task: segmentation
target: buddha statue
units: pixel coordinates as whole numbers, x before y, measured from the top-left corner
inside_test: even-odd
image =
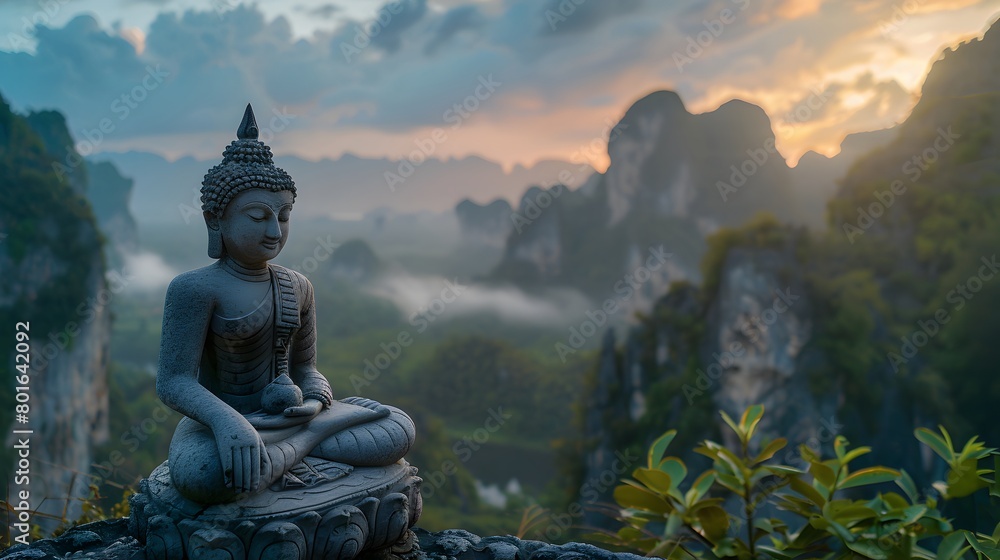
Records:
[[[209,504],[231,501],[241,494],[254,493],[277,482],[298,483],[288,471],[309,456],[356,466],[388,465],[401,459],[412,444],[415,432],[411,419],[400,410],[365,399],[334,400],[329,382],[316,368],[316,316],[312,284],[303,274],[268,262],[280,253],[289,235],[289,219],[297,191],[289,174],[273,165],[270,148],[261,142],[249,104],[235,139],[224,152],[223,161],[205,175],[202,190],[203,212],[209,235],[208,252],[216,263],[178,276],[169,285],[165,301],[161,350],[157,375],[157,393],[163,402],[184,416],[173,435],[169,455],[172,480],[181,494],[198,503]]]
[[[419,479],[403,458],[416,436],[412,420],[399,409],[359,397],[335,400],[329,381],[316,369],[316,316],[313,285],[302,273],[271,263],[288,240],[290,214],[297,194],[289,174],[274,165],[270,148],[260,141],[252,109],[248,104],[234,141],[225,150],[222,162],[206,173],[202,189],[203,212],[208,231],[208,254],[217,262],[176,276],[167,288],[156,387],[160,400],[183,415],[173,435],[167,461],[144,480],[132,505],[135,530],[150,557],[193,558],[203,549],[225,548],[232,557],[263,558],[253,548],[291,542],[300,557],[349,558],[365,547],[385,547],[401,537],[420,514]]]

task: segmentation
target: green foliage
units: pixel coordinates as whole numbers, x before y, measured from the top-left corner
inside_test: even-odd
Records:
[[[783,249],[794,238],[795,228],[781,223],[772,214],[762,213],[757,215],[741,228],[723,228],[708,237],[707,242],[708,248],[701,262],[703,281],[703,291],[706,297],[713,297],[718,289],[722,270],[730,251],[734,248],[760,248]]]
[[[854,468],[852,463],[872,450],[866,447],[851,448],[843,435],[834,441],[834,457],[824,459],[804,444],[798,449],[804,469],[773,462],[774,455],[788,444],[784,437],[762,443],[753,437],[765,410],[760,404],[749,407],[737,422],[724,413],[720,413],[741,446],[735,451],[708,439],[694,451],[712,459],[712,467],[700,473],[690,473],[682,460],[665,454],[677,431],[669,430],[650,446],[646,466],[638,468],[614,492],[615,501],[623,508],[620,520],[624,525],[618,532],[595,535],[598,540],[666,558],[782,558],[867,558],[885,560],[926,559],[997,558],[1000,523],[990,536],[957,529],[939,511],[943,501],[968,496],[988,487],[993,497],[1000,497],[1000,484],[995,477],[995,468],[1000,465],[1000,454],[973,438],[960,450],[955,450],[947,430],[916,429],[915,436],[948,463],[947,480],[934,483],[941,497],[921,496],[907,472],[880,466]],[[736,516],[724,507],[736,501],[741,513]],[[979,468],[981,461],[993,457],[990,468]],[[875,495],[859,499],[861,488]],[[888,490],[889,482],[903,493]]]
[[[550,439],[569,435],[572,418],[571,405],[581,397],[580,382],[568,377],[573,373],[572,367],[546,368],[536,356],[515,348],[509,343],[479,336],[454,336],[436,346],[429,360],[420,367],[421,375],[409,381],[407,391],[426,407],[431,402],[435,413],[457,425],[474,428],[481,427],[490,410],[501,408],[511,416],[497,436],[510,438],[514,434],[530,440],[546,442]]]

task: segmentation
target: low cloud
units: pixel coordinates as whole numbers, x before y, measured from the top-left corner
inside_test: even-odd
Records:
[[[589,302],[583,295],[571,290],[552,290],[536,296],[527,294],[518,288],[489,286],[481,284],[458,282],[454,279],[434,276],[416,276],[401,271],[385,275],[366,288],[367,293],[392,301],[406,317],[429,309],[436,300],[441,300],[443,304],[435,304],[444,310],[439,316],[449,318],[480,314],[495,314],[506,322],[557,327],[565,325],[568,317],[578,316],[588,309]],[[458,288],[449,291],[449,284]]]
[[[128,291],[143,292],[161,290],[179,273],[165,262],[159,254],[148,252],[139,252],[125,256],[125,276],[128,282],[125,289]]]

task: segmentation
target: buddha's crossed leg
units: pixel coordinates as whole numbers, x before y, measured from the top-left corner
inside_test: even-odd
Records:
[[[262,489],[270,486],[307,456],[311,456],[356,466],[382,466],[395,463],[405,455],[414,442],[415,432],[412,420],[401,410],[365,399],[351,398],[336,402],[306,424],[290,428],[260,431],[268,461],[262,461],[260,472]],[[227,481],[223,473],[215,436],[207,427],[185,417],[178,425],[171,442],[169,460],[172,481],[182,495],[201,504],[223,503],[235,500],[238,494]]]

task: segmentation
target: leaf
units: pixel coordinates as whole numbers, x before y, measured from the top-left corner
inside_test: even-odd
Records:
[[[908,508],[912,504],[896,492],[886,492],[881,495],[883,502],[893,509],[898,509],[902,510]]]
[[[692,484],[687,495],[687,502],[689,505],[699,500],[705,495],[714,483],[716,479],[716,474],[710,470],[701,474]]]
[[[710,457],[715,461],[716,471],[720,474],[730,474],[738,479],[741,485],[746,482],[749,472],[738,457],[730,450],[715,443],[710,441],[706,441],[705,446],[695,451]]]
[[[647,466],[651,469],[656,467],[660,462],[662,460],[667,448],[675,437],[677,432],[674,428],[666,432],[654,441],[649,450],[648,455],[648,462]]]
[[[991,543],[984,542],[968,531],[963,531],[969,544],[978,552],[986,555],[990,559],[1000,558],[1000,548],[998,548]]]
[[[989,471],[979,470],[976,459],[968,459],[957,465],[953,465],[947,476],[948,494],[950,498],[964,497],[974,493],[980,489],[988,486],[992,483],[984,478],[980,475]]]
[[[924,516],[928,512],[928,508],[925,505],[917,504],[904,509],[902,513],[903,515],[901,520],[903,524],[908,525],[913,524]]]
[[[789,476],[795,477],[804,474],[803,471],[784,465],[766,465],[762,467],[780,477],[785,478]]]
[[[859,447],[847,453],[844,457],[842,461],[843,464],[847,464],[857,458],[863,455],[867,454],[871,452],[871,447]]]
[[[877,517],[878,513],[872,508],[856,504],[848,500],[838,500],[827,503],[823,508],[823,512],[826,517],[843,525],[849,526],[858,521]]]
[[[878,560],[884,560],[888,558],[888,556],[885,551],[876,542],[869,540],[861,540],[859,541],[846,541],[847,546],[852,550],[862,555],[866,558]]]
[[[749,441],[752,437],[757,426],[761,420],[764,413],[764,405],[752,405],[745,410],[742,416],[740,426],[746,435],[746,440]]]
[[[746,441],[745,434],[741,429],[729,416],[725,411],[720,411],[720,415],[721,415],[723,419],[729,426],[739,437],[742,443]]]
[[[660,514],[666,514],[673,510],[673,506],[662,497],[642,489],[627,485],[620,485],[614,489],[613,495],[616,502],[623,507],[628,508],[632,508],[649,511]]]
[[[816,528],[825,530],[837,536],[846,543],[854,542],[857,538],[845,527],[841,524],[835,521],[825,517],[820,517],[815,517],[809,519],[809,524]]]
[[[845,463],[844,458],[846,454],[847,449],[848,441],[845,436],[839,435],[835,437],[834,446],[835,453],[838,459],[840,459],[841,463]]]
[[[826,500],[813,486],[798,478],[793,478],[790,483],[791,488],[806,498],[818,507],[822,508],[826,504]]]
[[[936,558],[938,560],[954,560],[960,557],[968,547],[965,547],[967,541],[963,532],[954,532],[943,538],[938,548]]]
[[[707,538],[714,543],[725,536],[729,528],[729,519],[727,514],[723,508],[719,506],[712,506],[706,508],[698,509],[696,515]]]
[[[731,491],[741,498],[745,498],[745,489],[740,481],[733,476],[720,472],[716,472],[716,479],[719,484]]]
[[[758,551],[764,552],[770,557],[780,560],[794,560],[805,552],[799,552],[795,554],[790,554],[785,551],[772,547],[760,545],[756,547]]]
[[[632,474],[635,479],[641,482],[650,489],[662,495],[667,495],[672,487],[671,477],[666,473],[657,469],[653,469],[637,468]]]
[[[954,461],[955,457],[952,447],[939,435],[926,428],[917,428],[914,433],[916,439],[928,446],[946,461],[950,464]]]
[[[990,494],[992,497],[996,497],[1000,498],[1000,454],[994,454],[994,481],[990,488]]]
[[[800,457],[806,462],[816,462],[821,461],[819,457],[810,447],[805,444],[800,444],[799,449]]]
[[[845,478],[840,488],[844,489],[893,481],[897,480],[900,476],[899,471],[883,467],[871,467],[857,471]]]
[[[911,503],[915,503],[919,501],[919,494],[916,486],[913,480],[905,470],[900,470],[900,478],[895,481],[898,486],[902,489]]]
[[[810,466],[809,471],[813,476],[816,481],[829,490],[833,489],[836,482],[836,475],[832,468],[820,462],[813,462]]]
[[[677,488],[680,483],[687,477],[687,470],[684,464],[681,460],[674,457],[664,459],[658,466],[658,470],[664,472],[670,476],[672,486],[670,488]]]
[[[787,445],[787,438],[779,438],[770,442],[751,462],[755,465],[764,462],[770,459],[779,451]]]

